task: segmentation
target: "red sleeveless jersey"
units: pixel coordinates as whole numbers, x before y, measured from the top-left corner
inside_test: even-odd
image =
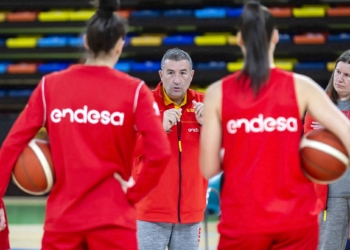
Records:
[[[225,177],[221,197],[221,203],[222,215],[219,230],[221,234],[228,235],[239,232],[272,232],[288,230],[311,225],[317,223],[317,214],[316,197],[312,182],[305,178],[301,170],[299,159],[299,145],[302,134],[302,124],[299,114],[292,73],[275,68],[271,70],[269,81],[261,89],[256,97],[249,85],[249,81],[243,81],[243,77],[239,78],[239,72],[225,77],[222,81],[222,127],[223,139],[222,146],[224,151],[223,166]]]

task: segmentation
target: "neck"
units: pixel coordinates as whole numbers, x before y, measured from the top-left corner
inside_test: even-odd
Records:
[[[184,99],[184,98],[175,100],[172,99],[173,103],[174,102],[179,106],[180,106]]]
[[[269,54],[269,60],[270,68],[274,68],[275,67],[274,63],[274,59],[273,50],[270,49]]]
[[[339,100],[344,101],[346,101],[350,99],[350,95],[342,96],[339,95]]]
[[[114,68],[115,65],[118,59],[113,58],[112,56],[107,56],[107,55],[105,56],[89,57],[86,61],[85,65],[103,66],[109,67],[110,68]]]

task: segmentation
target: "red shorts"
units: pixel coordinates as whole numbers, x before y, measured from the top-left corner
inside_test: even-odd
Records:
[[[265,233],[249,234],[239,233],[230,237],[225,236],[221,235],[219,243],[218,250],[233,250],[231,249],[240,250],[254,249],[265,250],[316,250],[318,243],[318,236],[319,230],[317,224],[311,227],[297,229],[288,231],[272,233]]]
[[[97,249],[110,250],[114,249],[123,250],[137,250],[137,246],[136,231],[134,230],[119,227],[115,226],[106,226],[79,232],[71,232],[67,233],[57,232],[53,232],[45,231],[43,236],[42,243],[42,250],[76,250]]]
[[[0,250],[6,250],[10,249],[9,239],[9,235],[8,222],[5,207],[2,200],[0,200],[0,208],[3,208],[5,212],[6,224],[6,228],[4,230],[0,231]]]

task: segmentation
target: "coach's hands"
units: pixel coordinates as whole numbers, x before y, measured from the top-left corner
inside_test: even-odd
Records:
[[[128,181],[125,181],[118,173],[114,173],[114,178],[119,182],[124,193],[127,193],[127,190],[135,185],[135,182],[133,178],[131,176]]]
[[[192,101],[193,105],[193,108],[194,106],[196,118],[199,124],[202,125],[203,123],[203,116],[204,104],[201,102],[196,102],[195,100]]]
[[[6,227],[6,222],[5,213],[3,208],[0,208],[0,231],[4,230]]]
[[[180,122],[180,118],[182,114],[182,109],[178,109],[174,108],[172,109],[171,109],[164,111],[163,118],[163,127],[166,132],[169,132],[170,128],[175,125],[179,122]]]

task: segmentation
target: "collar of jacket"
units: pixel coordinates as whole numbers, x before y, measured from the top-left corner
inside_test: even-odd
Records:
[[[156,100],[158,104],[161,103],[166,107],[169,108],[173,108],[174,106],[174,104],[172,103],[168,105],[165,105],[163,98],[163,94],[162,91],[163,85],[161,81],[154,90],[153,89],[155,96]],[[188,104],[192,104],[192,101],[195,100],[195,92],[196,91],[189,89],[187,91],[187,102],[183,107],[187,106]]]

